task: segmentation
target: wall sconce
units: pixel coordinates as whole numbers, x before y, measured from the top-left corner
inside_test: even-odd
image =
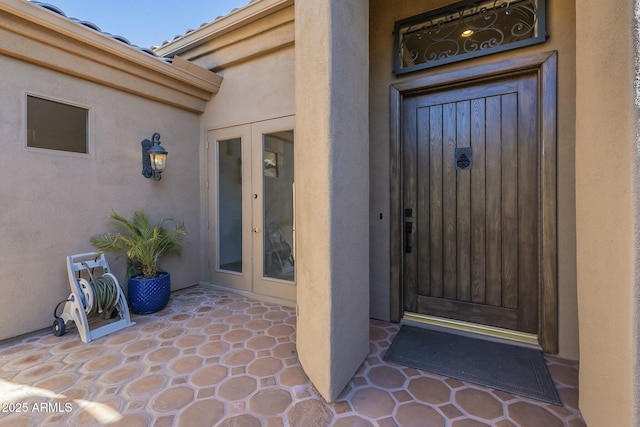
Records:
[[[168,153],[160,144],[160,133],[154,133],[151,140],[147,139],[141,140],[142,150],[142,174],[147,178],[153,176],[155,181],[159,181],[161,178],[161,174],[164,170],[166,166],[167,155]]]

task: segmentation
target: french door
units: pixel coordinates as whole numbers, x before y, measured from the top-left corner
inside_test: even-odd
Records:
[[[281,118],[210,131],[208,135],[208,162],[209,206],[208,223],[209,275],[211,283],[293,301],[296,297],[295,278],[294,151],[294,116]]]

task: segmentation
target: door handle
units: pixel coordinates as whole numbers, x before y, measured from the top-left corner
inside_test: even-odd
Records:
[[[412,234],[413,230],[413,223],[408,221],[407,220],[404,224],[405,240],[405,252],[407,253],[411,253],[412,251],[412,247],[410,243],[410,235]]]
[[[254,227],[253,230],[254,233],[258,233],[262,230],[260,228],[256,227]]]
[[[413,224],[414,223],[406,221],[408,222],[405,222],[405,234],[410,234],[412,233],[413,225]]]

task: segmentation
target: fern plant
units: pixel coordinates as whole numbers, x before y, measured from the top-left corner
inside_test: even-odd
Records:
[[[152,278],[157,276],[159,259],[165,254],[173,252],[179,254],[187,235],[184,223],[176,223],[175,228],[165,228],[166,223],[173,220],[167,218],[163,219],[157,224],[152,224],[148,215],[143,211],[136,211],[130,221],[112,211],[111,217],[116,223],[117,233],[96,234],[90,238],[91,243],[102,252],[112,252],[125,254],[127,258],[127,274],[130,276],[142,272],[145,278]]]

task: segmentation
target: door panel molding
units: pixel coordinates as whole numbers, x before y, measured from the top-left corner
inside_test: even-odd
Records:
[[[539,97],[537,107],[539,131],[539,168],[537,172],[539,193],[537,204],[539,210],[538,231],[537,236],[541,263],[531,268],[539,268],[538,338],[544,352],[558,353],[557,244],[556,197],[556,119],[557,52],[553,51],[450,72],[431,75],[395,84],[390,87],[390,236],[390,258],[391,263],[390,276],[391,321],[400,321],[403,314],[403,263],[404,243],[403,238],[405,217],[403,195],[405,187],[416,184],[403,182],[404,168],[412,166],[403,165],[402,159],[404,155],[403,128],[416,118],[403,114],[403,106],[408,98],[419,94],[461,88],[466,85],[493,82],[501,78],[534,73],[537,79]]]

